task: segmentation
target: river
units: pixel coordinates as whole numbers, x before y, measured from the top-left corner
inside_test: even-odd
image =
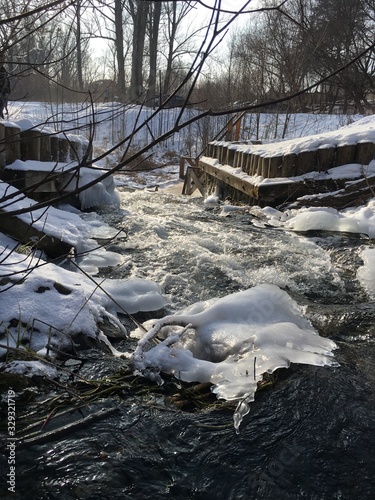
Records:
[[[372,242],[356,234],[321,232],[299,234],[267,226],[267,221],[245,209],[230,212],[224,217],[219,207],[204,204],[201,198],[185,197],[164,191],[145,190],[122,190],[122,207],[117,211],[103,214],[107,222],[124,230],[126,237],[113,248],[129,256],[127,263],[116,274],[117,278],[133,275],[154,280],[162,286],[171,312],[195,302],[229,294],[262,283],[272,283],[287,291],[298,303],[306,307],[306,314],[320,334],[332,338],[339,346],[335,356],[341,366],[326,368],[298,364],[279,371],[274,386],[257,392],[255,399],[237,435],[233,427],[233,408],[221,402],[186,412],[165,402],[162,390],[152,396],[110,397],[101,405],[118,408],[113,414],[53,441],[19,450],[17,457],[18,493],[22,499],[57,500],[154,499],[208,500],[254,499],[363,500],[373,498],[375,491],[375,309],[356,279],[356,270],[361,264],[358,251]],[[101,376],[118,369],[124,362],[94,349],[87,352],[82,374],[88,377]],[[128,341],[120,340],[117,345],[120,350],[128,347]]]

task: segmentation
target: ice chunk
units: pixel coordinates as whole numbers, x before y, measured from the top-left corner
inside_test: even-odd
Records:
[[[363,261],[363,265],[357,271],[357,278],[361,284],[365,289],[371,298],[375,298],[375,248],[366,248],[359,254]]]
[[[126,280],[120,279],[106,279],[103,283],[102,287],[110,296],[110,302],[113,302],[116,312],[133,314],[140,311],[155,311],[164,307],[166,303],[165,299],[162,294],[162,290],[158,284],[150,280],[134,277]]]
[[[86,189],[79,194],[79,197],[82,210],[84,210],[92,207],[96,207],[104,205],[112,205],[119,206],[119,195],[117,191],[113,177],[109,176],[101,181]],[[95,169],[81,168],[78,186],[81,187],[99,178],[103,171],[99,169]]]
[[[209,382],[213,384],[212,391],[220,398],[238,403],[234,416],[234,424],[237,431],[243,418],[249,411],[249,402],[253,401],[258,382],[261,381],[264,373],[271,373],[281,367],[289,367],[290,363],[300,363],[321,366],[337,365],[331,352],[337,347],[334,342],[317,334],[310,323],[303,315],[296,302],[285,292],[275,285],[263,284],[247,290],[235,293],[222,298],[196,304],[176,314],[167,316],[160,320],[146,322],[145,326],[155,325],[141,337],[132,360],[134,370],[153,380],[162,382],[160,372],[173,374],[181,380],[189,382]],[[157,335],[165,340],[146,352],[146,344]]]

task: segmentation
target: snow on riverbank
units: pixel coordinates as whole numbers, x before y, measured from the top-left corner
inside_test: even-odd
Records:
[[[95,122],[94,139],[94,157],[101,154],[133,132],[134,127],[149,119],[147,127],[142,127],[131,139],[132,148],[141,148],[149,144],[153,138],[161,136],[173,128],[176,119],[180,112],[179,108],[163,110],[152,119],[149,118],[154,112],[153,108],[135,105],[125,106],[120,102],[96,103],[92,109],[91,103],[83,104],[72,103],[63,105],[37,102],[13,102],[8,106],[12,121],[32,124],[43,131],[53,127],[57,130],[67,129],[69,134],[76,129],[81,134],[86,133],[88,139],[92,131],[91,124]],[[257,139],[267,143],[283,138],[287,140],[330,131],[334,132],[338,129],[362,118],[361,115],[348,116],[344,115],[310,114],[300,113],[301,114],[248,113],[243,116],[243,140]],[[205,117],[203,126],[199,123],[193,123],[172,136],[152,150],[154,158],[162,158],[166,153],[169,157],[171,152],[195,157],[202,152],[202,134],[204,130],[209,129],[211,137],[215,137],[226,125],[228,117]],[[95,163],[101,167],[109,167],[118,160],[115,153]],[[184,111],[183,119],[187,121],[199,114],[199,110],[189,108]]]
[[[14,250],[14,241],[0,234],[0,255],[3,263],[0,267],[1,339],[0,357],[4,355],[7,347],[14,348],[29,348],[41,354],[70,351],[75,337],[81,334],[90,338],[99,339],[100,333],[100,325],[106,318],[125,334],[127,333],[118,318],[117,313],[131,313],[161,309],[166,303],[159,286],[152,281],[135,277],[124,280],[90,278],[88,274],[83,274],[78,268],[68,261],[61,266],[46,262],[41,255],[25,255]],[[90,256],[94,268],[116,264],[113,259],[114,253],[109,256],[103,252],[99,257]],[[84,269],[85,265],[79,265],[79,269]]]

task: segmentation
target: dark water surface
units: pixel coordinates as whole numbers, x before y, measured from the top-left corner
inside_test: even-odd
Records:
[[[127,232],[127,238],[116,248],[132,258],[115,277],[134,275],[158,281],[168,297],[171,311],[200,300],[221,296],[264,282],[273,283],[288,291],[297,302],[306,307],[306,313],[321,335],[330,336],[340,345],[336,355],[340,367],[326,368],[298,365],[280,371],[275,386],[256,393],[256,398],[237,435],[233,427],[233,408],[221,404],[199,410],[183,411],[165,403],[162,390],[153,396],[110,397],[83,411],[82,416],[101,407],[117,409],[114,413],[52,441],[20,449],[17,454],[17,498],[50,500],[87,499],[269,499],[350,500],[373,499],[375,492],[375,308],[356,280],[356,271],[361,264],[358,252],[371,242],[356,235],[322,233],[299,235],[272,228],[255,228],[252,215],[244,210],[223,218],[216,209],[206,209],[201,200],[156,193],[123,193],[123,210],[105,216],[108,221]],[[89,351],[82,375],[95,378],[117,370],[124,360],[114,360],[107,354]],[[129,345],[123,340],[118,346],[121,350]]]

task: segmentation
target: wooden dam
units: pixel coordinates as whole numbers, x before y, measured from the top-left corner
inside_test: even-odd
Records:
[[[326,205],[340,207],[366,197],[373,197],[375,190],[375,164],[369,165],[375,157],[375,130],[365,125],[356,128],[348,126],[335,132],[266,144],[219,141],[210,142],[203,155],[196,159],[183,157],[180,166],[180,178],[184,180],[183,194],[192,194],[197,188],[204,196],[214,192],[221,199],[228,199],[254,205],[285,206],[304,196],[304,204],[312,205],[318,201],[318,195],[324,195]],[[186,161],[189,165],[185,172]]]
[[[38,129],[29,129],[23,130],[14,123],[0,123],[0,190],[3,194],[1,201],[6,200],[9,195],[10,201],[4,202],[4,206],[0,208],[0,230],[21,243],[30,245],[31,241],[35,247],[44,251],[51,257],[55,258],[69,253],[71,246],[64,242],[36,229],[33,225],[16,215],[8,214],[8,207],[12,208],[12,204],[14,189],[19,190],[20,199],[26,196],[38,201],[52,200],[63,193],[68,194],[77,185],[79,173],[75,165],[84,159],[91,159],[91,147],[88,141],[83,137],[58,133],[44,132]]]
[[[39,129],[28,129],[24,130],[12,123],[0,123],[0,179],[7,182],[28,193],[32,193],[32,197],[38,201],[46,196],[55,195],[64,192],[64,186],[68,185],[77,174],[67,172],[67,168],[62,165],[71,162],[79,162],[86,156],[91,159],[90,143],[81,136],[67,135],[60,133],[44,132]],[[29,166],[28,171],[12,166],[16,160],[41,162],[41,164],[51,162],[55,164],[50,170]]]

